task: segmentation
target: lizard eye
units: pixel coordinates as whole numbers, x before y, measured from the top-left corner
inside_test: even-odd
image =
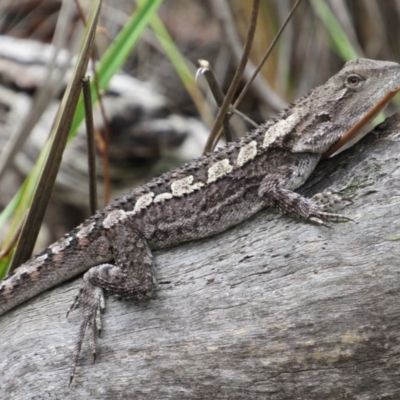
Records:
[[[360,75],[356,74],[349,74],[345,79],[345,83],[344,81],[345,86],[349,88],[354,89],[358,88],[363,84],[364,80]]]

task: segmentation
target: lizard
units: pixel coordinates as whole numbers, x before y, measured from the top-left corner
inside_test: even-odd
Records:
[[[271,120],[264,123],[241,138],[159,177],[135,189],[106,206],[56,242],[17,269],[0,284],[0,315],[42,292],[83,273],[83,282],[66,314],[81,306],[82,317],[77,340],[73,351],[69,383],[73,380],[85,334],[88,329],[89,342],[94,360],[96,356],[95,336],[101,329],[101,313],[105,308],[105,293],[128,299],[140,300],[152,297],[156,286],[155,265],[152,251],[211,236],[222,232],[242,222],[266,207],[274,207],[281,213],[307,222],[324,225],[328,222],[344,222],[351,219],[331,211],[332,202],[329,196],[306,198],[295,192],[307,179],[325,153],[354,127],[359,131],[365,129],[371,119],[370,110],[375,109],[389,94],[400,89],[400,65],[394,62],[358,59],[347,62],[342,69],[324,84],[315,88],[307,95],[297,100]]]

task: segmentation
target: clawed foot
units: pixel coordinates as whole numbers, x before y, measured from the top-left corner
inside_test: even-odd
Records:
[[[101,329],[101,312],[104,310],[105,306],[103,291],[100,287],[95,286],[90,283],[88,278],[85,274],[84,278],[84,282],[67,312],[67,319],[70,312],[82,306],[82,320],[79,331],[78,337],[73,354],[73,358],[70,373],[70,385],[74,377],[77,363],[87,328],[89,328],[89,343],[93,356],[93,362],[95,362],[96,357],[95,334],[100,335]]]
[[[309,217],[309,221],[314,223],[316,224],[330,228],[332,228],[323,221],[338,222],[349,222],[349,221],[353,222],[355,221],[345,216],[338,214],[319,211]]]

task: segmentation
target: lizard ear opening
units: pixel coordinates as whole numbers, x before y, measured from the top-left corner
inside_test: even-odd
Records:
[[[344,80],[344,84],[347,88],[352,89],[359,89],[364,85],[365,79],[361,76],[359,74],[355,74],[354,73],[347,75]]]

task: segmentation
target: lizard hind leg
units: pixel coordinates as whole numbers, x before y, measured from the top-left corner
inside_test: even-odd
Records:
[[[104,292],[126,299],[134,299],[139,300],[151,297],[155,286],[154,261],[146,240],[143,236],[127,227],[115,226],[107,232],[107,238],[111,246],[115,264],[104,263],[90,268],[83,277],[83,283],[67,313],[79,307],[82,311],[82,319],[72,359],[70,374],[70,384],[73,379],[86,331],[88,331],[89,343],[95,362],[96,356],[95,336],[101,332],[101,320],[100,313],[105,309]]]
[[[71,311],[81,306],[82,314],[82,319],[78,334],[78,338],[76,342],[72,357],[72,363],[70,373],[70,380],[69,385],[72,382],[82,345],[87,329],[89,330],[89,343],[92,353],[94,362],[96,358],[95,335],[96,331],[100,336],[101,326],[101,320],[100,313],[104,311],[105,305],[103,289],[101,287],[95,286],[91,283],[89,273],[91,270],[84,275],[82,287],[79,290],[67,312],[67,318]],[[108,264],[103,264],[102,267]]]

